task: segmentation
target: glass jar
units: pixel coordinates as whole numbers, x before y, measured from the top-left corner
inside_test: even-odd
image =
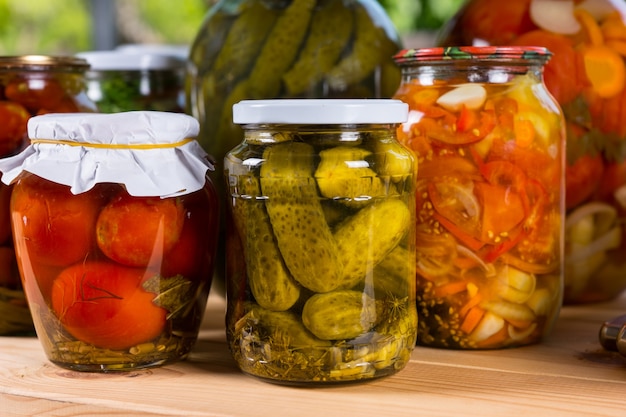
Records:
[[[415,216],[415,163],[411,152],[397,142],[395,126],[406,119],[407,105],[397,100],[284,99],[280,100],[246,100],[234,105],[234,122],[242,125],[245,133],[244,142],[227,154],[224,164],[230,199],[230,216],[227,237],[227,338],[232,353],[239,366],[245,373],[276,382],[297,384],[328,383],[369,379],[394,373],[406,366],[414,346],[417,329],[414,244]]]
[[[87,88],[87,94],[97,105],[100,112],[107,113],[130,111],[144,111],[184,112],[184,82],[185,60],[177,56],[155,51],[142,51],[137,49],[125,51],[96,51],[82,52],[76,55],[87,60],[91,66],[90,70],[86,72]]]
[[[626,258],[622,255],[626,249],[626,144],[626,106],[626,3],[622,0],[582,1],[515,0],[504,2],[489,0],[469,0],[466,4],[442,31],[438,43],[445,46],[483,44],[537,45],[547,47],[554,55],[545,68],[545,84],[562,108],[566,119],[567,139],[565,253],[565,304],[597,302],[613,299],[626,289]]]
[[[399,141],[412,149],[418,157],[417,196],[417,298],[420,317],[418,340],[421,345],[447,348],[480,349],[511,347],[538,342],[549,333],[561,307],[563,278],[564,150],[564,126],[561,111],[542,83],[542,68],[550,55],[546,48],[492,47],[459,47],[455,48],[430,48],[402,51],[395,57],[403,72],[403,82],[395,97],[409,103],[409,120],[398,130]]]
[[[218,161],[222,161],[227,152],[239,144],[243,138],[242,128],[232,122],[232,106],[242,99],[308,98],[390,98],[399,85],[400,72],[391,57],[401,48],[400,39],[391,21],[384,10],[376,0],[227,0],[219,2],[210,10],[191,47],[186,82],[186,111],[200,121],[199,143]],[[214,181],[226,202],[222,170],[218,169],[213,173]],[[223,275],[223,264],[216,273],[217,284]],[[218,250],[223,251],[225,238],[221,240]]]
[[[32,116],[54,112],[58,113],[94,111],[96,106],[85,96],[84,73],[88,67],[87,61],[73,57],[29,55],[25,56],[0,56],[0,158],[16,154],[27,146],[27,121]],[[35,333],[20,279],[15,258],[10,222],[9,205],[12,187],[0,183],[0,335],[26,335]]]
[[[18,155],[0,161],[3,183],[15,185],[10,204],[17,260],[38,337],[50,361],[67,369],[98,372],[119,371],[156,366],[186,358],[196,340],[210,287],[217,236],[217,202],[216,191],[206,173],[212,166],[194,137],[198,131],[198,122],[188,115],[157,112],[128,112],[112,114],[53,114],[35,117],[29,121],[30,146]]]

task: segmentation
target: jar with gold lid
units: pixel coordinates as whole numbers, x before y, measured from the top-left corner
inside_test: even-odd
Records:
[[[30,117],[47,113],[86,112],[95,110],[95,106],[85,94],[84,73],[90,65],[84,60],[69,56],[24,55],[26,56],[0,56],[0,159],[19,152],[28,144],[27,131],[27,123]],[[9,205],[12,187],[0,183],[0,335],[32,334],[34,330],[17,269],[10,226]]]

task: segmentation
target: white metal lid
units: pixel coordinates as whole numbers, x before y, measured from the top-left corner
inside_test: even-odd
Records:
[[[88,51],[75,54],[77,57],[85,59],[90,65],[92,71],[130,71],[178,69],[184,66],[185,61],[175,56],[161,53],[147,52],[138,52],[134,53],[119,51]]]
[[[21,172],[27,171],[54,182],[70,186],[72,193],[77,194],[87,191],[99,183],[117,183],[125,185],[130,195],[137,196],[157,196],[164,197],[187,194],[201,189],[205,183],[207,170],[214,169],[206,153],[195,139],[199,131],[199,123],[193,117],[179,113],[148,111],[135,111],[109,114],[95,113],[75,113],[49,114],[30,118],[28,124],[28,132],[31,143],[21,154],[0,160],[0,169],[3,183],[9,184],[15,180]]]
[[[233,105],[233,120],[235,124],[263,124],[268,123],[291,124],[377,124],[402,123],[406,121],[408,116],[408,105],[400,100],[384,99],[273,99],[269,100],[245,100]]]

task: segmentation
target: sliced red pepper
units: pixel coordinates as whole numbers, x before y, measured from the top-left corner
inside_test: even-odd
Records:
[[[481,249],[484,245],[484,243],[470,235],[450,221],[435,211],[432,216],[432,217],[444,227],[449,232],[461,243],[467,247],[475,252]]]

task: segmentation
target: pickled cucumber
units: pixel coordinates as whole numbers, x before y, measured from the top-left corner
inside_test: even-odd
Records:
[[[283,311],[292,307],[300,296],[300,287],[284,264],[273,233],[269,218],[262,204],[256,198],[260,196],[260,186],[257,178],[253,176],[239,176],[239,188],[240,194],[249,196],[248,200],[244,198],[238,199],[233,207],[234,220],[244,241],[244,250],[248,283],[253,296],[260,306],[270,310]]]
[[[339,287],[343,267],[339,259],[337,244],[326,221],[313,175],[314,152],[312,147],[308,144],[297,142],[283,142],[267,148],[263,154],[264,162],[261,168],[261,187],[263,194],[267,197],[266,206],[282,257],[293,277],[303,286],[315,292],[327,292]]]
[[[259,53],[260,49],[275,23],[278,15],[276,11],[266,7],[261,0],[251,0],[233,23],[219,53],[216,58],[210,76],[219,82],[232,82],[247,73]]]
[[[415,294],[416,288],[416,257],[413,252],[401,246],[397,246],[377,264],[374,270],[374,276],[373,285],[376,298],[381,298],[390,296],[400,298]]]
[[[315,86],[332,67],[336,62],[349,41],[353,25],[353,12],[345,6],[343,0],[331,0],[314,12],[309,33],[304,46],[294,64],[283,77],[284,84],[288,95],[299,95]]]
[[[275,97],[280,93],[282,75],[289,69],[296,58],[301,44],[307,32],[316,0],[292,0],[291,4],[280,15],[262,48],[249,76],[249,94],[252,99]]]
[[[377,26],[377,22],[371,18],[369,11],[361,4],[357,4],[355,10],[355,37],[352,49],[349,54],[340,60],[327,74],[325,78],[331,88],[335,90],[345,90],[349,85],[359,83],[374,71],[377,66],[400,49],[397,41],[391,40],[383,27]]]
[[[415,175],[415,170],[414,166],[415,162],[414,158],[410,152],[402,145],[398,141],[391,137],[381,137],[374,141],[372,146],[374,151],[376,162],[376,170],[379,175],[383,177],[388,177],[394,182],[399,182]]]
[[[385,195],[386,191],[385,185],[381,178],[370,168],[366,158],[370,156],[371,152],[360,147],[338,146],[319,152],[320,162],[314,174],[321,193],[324,197],[331,198],[350,206],[360,206],[370,203],[373,198]]]
[[[352,288],[365,279],[367,274],[396,247],[405,235],[411,224],[411,212],[405,203],[400,200],[394,199],[376,202],[360,210],[354,215],[343,222],[338,226],[334,234],[340,259],[344,266],[339,288]]]
[[[339,290],[321,294],[315,294],[306,301],[302,313],[302,322],[307,329],[317,337],[323,340],[343,340],[352,339],[357,337],[373,328],[380,319],[378,313],[375,299],[368,296],[359,291],[345,290]]]

